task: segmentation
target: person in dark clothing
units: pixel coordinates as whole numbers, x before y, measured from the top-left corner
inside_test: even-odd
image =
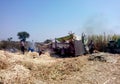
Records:
[[[24,54],[25,50],[25,41],[23,40],[20,41],[20,46],[22,54]]]
[[[75,54],[75,52],[74,43],[71,39],[69,43],[69,49],[71,57],[72,56],[76,55]]]
[[[94,42],[93,43],[92,39],[88,45],[89,49],[89,53],[92,54],[95,49]]]

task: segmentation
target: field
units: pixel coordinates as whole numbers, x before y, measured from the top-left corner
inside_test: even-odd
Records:
[[[89,61],[88,59],[90,55],[89,54],[85,56],[81,56],[70,58],[61,58],[50,55],[50,51],[46,51],[45,53],[40,56],[36,52],[30,53],[32,52],[26,52],[24,56],[20,53],[11,53],[7,51],[0,50],[0,84],[120,84],[120,55],[116,54],[114,54],[104,53],[104,55],[111,59],[106,62],[94,61]]]

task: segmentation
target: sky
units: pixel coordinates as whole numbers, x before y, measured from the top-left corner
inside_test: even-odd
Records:
[[[81,35],[82,32],[84,32],[88,34],[96,34],[108,33],[112,34],[115,33],[120,34],[120,0],[0,0],[0,40],[5,40],[10,37],[14,38],[12,39],[15,40],[19,40],[17,36],[17,33],[23,31],[25,31],[29,33],[30,35],[29,39],[26,40],[30,41],[33,40],[39,42],[45,41],[47,39],[52,39],[63,36],[68,35],[68,33],[72,31],[74,33],[78,35]]]

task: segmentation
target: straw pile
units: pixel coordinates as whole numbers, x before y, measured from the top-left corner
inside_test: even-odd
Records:
[[[107,60],[110,60],[105,62],[97,61],[89,61],[88,59],[90,55],[85,56],[81,56],[72,58],[57,58],[51,57],[49,52],[45,52],[45,53],[39,56],[38,53],[34,52],[35,53],[30,52],[26,52],[25,55],[23,55],[19,53],[12,53],[5,51],[0,50],[0,83],[7,84],[120,84],[120,57],[118,54],[114,55],[113,54],[105,53],[103,55],[107,56]]]

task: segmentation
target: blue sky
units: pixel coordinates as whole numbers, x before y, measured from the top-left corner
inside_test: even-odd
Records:
[[[18,40],[17,33],[21,31],[25,31],[29,33],[30,34],[30,38],[27,40],[42,41],[43,41],[47,39],[53,39],[56,37],[60,37],[66,35],[71,31],[79,35],[83,32],[88,33],[86,34],[103,33],[103,32],[110,33],[115,33],[119,34],[120,32],[120,0],[0,0],[0,40],[10,38],[8,37],[13,37],[13,40]]]

